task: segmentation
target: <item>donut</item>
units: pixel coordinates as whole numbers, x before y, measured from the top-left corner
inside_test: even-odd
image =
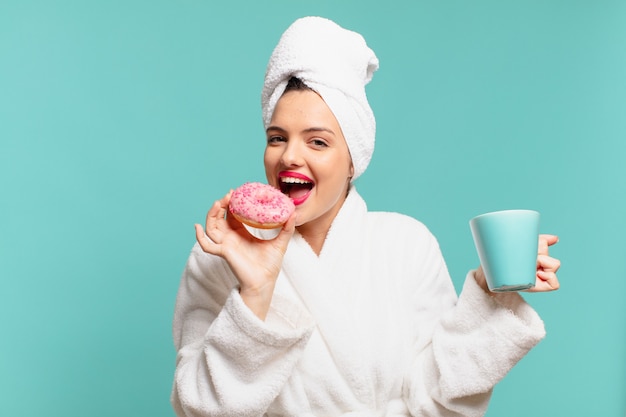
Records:
[[[229,212],[239,221],[251,227],[262,229],[272,229],[280,227],[287,221],[295,209],[295,206],[289,197],[276,188],[266,184],[255,182],[248,182],[235,189],[232,194],[229,205]]]

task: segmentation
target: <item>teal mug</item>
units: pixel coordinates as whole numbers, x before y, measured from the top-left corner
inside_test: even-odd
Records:
[[[478,255],[485,274],[486,281],[490,291],[495,292],[505,292],[526,290],[534,286],[536,278],[536,266],[538,251],[539,221],[540,216],[537,211],[529,210],[505,210],[479,215],[470,220],[470,226]]]

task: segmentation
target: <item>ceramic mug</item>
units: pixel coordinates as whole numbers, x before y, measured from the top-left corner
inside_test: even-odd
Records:
[[[536,279],[536,266],[538,251],[539,221],[540,215],[537,211],[529,210],[505,210],[478,215],[470,220],[470,226],[479,258],[484,271],[489,290],[493,292],[504,292],[525,290],[533,287]]]

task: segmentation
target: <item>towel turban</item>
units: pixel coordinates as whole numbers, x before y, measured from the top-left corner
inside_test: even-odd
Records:
[[[297,77],[321,96],[336,118],[341,128],[349,149],[354,169],[353,181],[363,173],[371,160],[374,148],[376,124],[374,115],[367,100],[365,89],[379,65],[377,57],[360,34],[343,28],[332,21],[321,17],[305,17],[297,20],[283,33],[271,56],[267,67],[262,95],[262,108],[264,127],[268,128],[276,104],[283,93],[290,78]]]

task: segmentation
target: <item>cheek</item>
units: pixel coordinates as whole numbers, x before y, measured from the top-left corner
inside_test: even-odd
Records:
[[[353,171],[351,161],[349,158],[337,157],[321,160],[316,163],[318,179],[324,179],[333,185],[333,187],[341,188],[345,188],[345,184],[348,183]]]
[[[271,149],[272,148],[266,147],[263,158],[264,160],[264,164],[266,171],[272,167],[275,166],[276,162],[276,152]]]
[[[332,169],[333,174],[337,177],[342,181],[353,176],[354,171],[352,162],[351,157],[347,154],[342,154],[336,156],[329,164]]]
[[[270,185],[273,180],[274,175],[273,175],[275,164],[273,156],[273,153],[266,148],[263,159],[266,176],[267,180]],[[271,184],[274,185],[276,184]]]

